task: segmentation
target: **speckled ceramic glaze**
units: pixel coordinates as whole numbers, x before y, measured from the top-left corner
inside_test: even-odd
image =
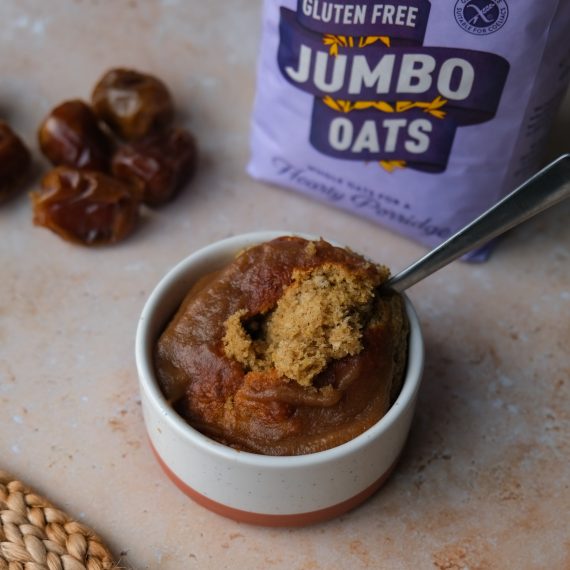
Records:
[[[381,486],[395,465],[409,430],[421,377],[423,362],[423,347],[420,327],[412,304],[406,299],[406,308],[411,327],[408,369],[401,393],[389,412],[373,427],[349,442],[328,450],[308,455],[289,457],[273,457],[238,451],[213,441],[188,425],[166,402],[157,384],[152,363],[153,347],[157,338],[191,286],[199,277],[226,264],[243,248],[283,235],[283,232],[259,232],[238,236],[217,242],[196,252],[173,268],[158,285],[144,307],[137,332],[136,355],[145,423],[152,447],[161,465],[169,476],[184,492],[209,509],[236,520],[267,525],[302,525],[333,517],[359,504]]]

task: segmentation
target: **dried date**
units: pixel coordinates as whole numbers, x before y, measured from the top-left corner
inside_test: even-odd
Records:
[[[46,227],[68,241],[89,245],[97,245],[114,243],[124,239],[132,232],[138,219],[139,200],[127,185],[101,172],[80,170],[63,167],[58,167],[46,174],[42,181],[41,189],[32,194],[35,225]]]
[[[29,151],[22,141],[14,132],[7,123],[0,121],[0,203],[9,199],[20,190],[31,168],[31,156]]]
[[[99,80],[92,94],[92,105],[97,116],[109,126],[113,132],[125,140],[132,141],[138,140],[157,133],[171,126],[174,114],[173,102],[169,91],[163,82],[154,76],[127,69],[111,69]]]
[[[194,139],[188,131],[176,127],[164,135],[120,147],[112,159],[112,172],[115,177],[137,187],[141,194],[142,202],[151,207],[159,206],[171,200],[191,177],[195,171],[197,160],[197,147]]]
[[[97,118],[89,106],[81,100],[71,100],[63,103],[53,109],[40,126],[38,134],[40,149],[53,165],[104,171],[108,170],[112,149],[110,140],[100,128]]]

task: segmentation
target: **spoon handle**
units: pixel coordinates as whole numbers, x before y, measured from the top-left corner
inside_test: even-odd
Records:
[[[383,286],[401,292],[468,252],[480,246],[526,220],[570,196],[570,154],[564,154],[537,173],[476,219],[423,257],[387,281]]]

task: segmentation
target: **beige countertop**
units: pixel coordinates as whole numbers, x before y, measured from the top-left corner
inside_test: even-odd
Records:
[[[385,487],[360,508],[332,522],[300,529],[271,529],[241,525],[208,512],[185,497],[163,475],[148,448],[141,414],[133,352],[136,323],[144,302],[161,276],[180,259],[213,240],[258,229],[286,229],[316,233],[343,243],[398,270],[425,252],[423,248],[368,222],[297,195],[252,181],[243,171],[248,158],[248,133],[260,20],[259,1],[210,2],[165,0],[78,1],[3,0],[0,6],[0,111],[32,146],[40,166],[34,132],[43,116],[60,100],[88,96],[93,85],[105,69],[122,64],[156,73],[171,87],[183,120],[197,134],[203,154],[198,176],[175,203],[146,217],[137,234],[119,246],[91,250],[68,244],[49,232],[31,225],[31,206],[25,194],[0,208],[0,468],[7,469],[99,532],[126,564],[138,569],[276,569],[321,570],[378,568],[387,569],[570,569],[570,204],[565,204],[510,232],[486,265],[454,264],[414,288],[410,294],[424,326],[428,358],[415,421],[401,463]],[[551,153],[568,146],[570,102],[567,98]]]

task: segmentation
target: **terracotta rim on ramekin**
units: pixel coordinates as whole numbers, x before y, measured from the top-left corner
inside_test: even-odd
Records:
[[[346,513],[362,504],[385,484],[395,469],[399,458],[391,465],[389,469],[367,488],[350,498],[329,507],[304,513],[279,515],[257,513],[233,508],[213,500],[201,494],[185,483],[169,468],[154,447],[152,442],[148,440],[149,445],[158,463],[170,480],[185,494],[200,505],[217,514],[235,521],[248,524],[272,527],[295,527],[306,526],[326,521]]]

